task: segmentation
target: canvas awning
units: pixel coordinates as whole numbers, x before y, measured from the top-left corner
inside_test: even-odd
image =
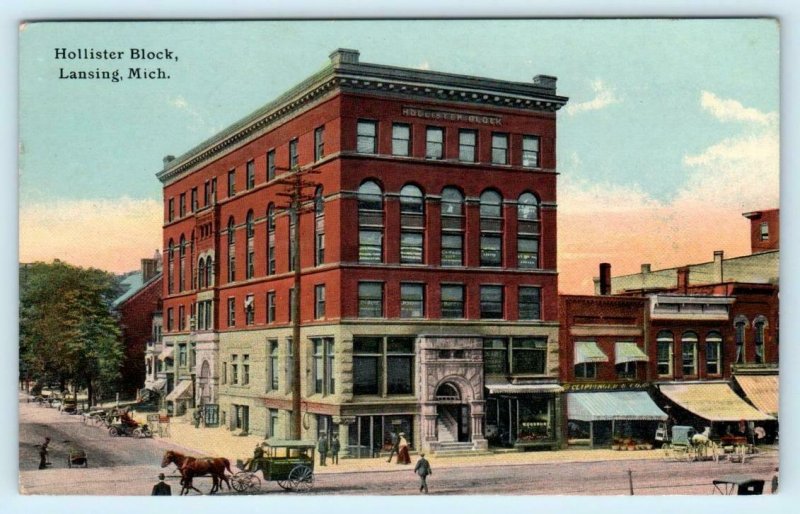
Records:
[[[506,380],[493,382],[487,380],[485,385],[490,394],[515,394],[555,393],[559,393],[563,391],[563,387],[554,383],[546,383],[512,384]]]
[[[736,376],[735,379],[744,392],[748,400],[761,412],[772,416],[777,417],[779,408],[779,379],[778,375],[746,375],[744,376]]]
[[[176,386],[166,397],[166,401],[175,401],[177,400],[191,398],[191,380],[181,380]]]
[[[608,362],[608,356],[599,348],[595,342],[575,342],[575,357],[574,364],[604,362]]]
[[[655,421],[665,420],[669,417],[652,400],[647,392],[641,391],[620,391],[612,392],[567,393],[567,399],[568,419],[582,421],[635,420]]]
[[[645,362],[650,361],[648,357],[634,342],[617,342],[615,345],[615,352],[616,364],[621,364],[631,362]]]
[[[165,360],[168,358],[174,358],[174,347],[170,346],[165,346],[159,354],[158,357],[159,360]]]
[[[757,410],[742,399],[725,383],[711,383],[709,384],[665,384],[659,386],[660,391],[676,404],[694,414],[709,421],[756,421],[771,420],[775,418]]]

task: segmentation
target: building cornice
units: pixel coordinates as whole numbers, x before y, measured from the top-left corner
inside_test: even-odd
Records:
[[[467,104],[509,108],[539,112],[555,112],[567,103],[568,98],[556,95],[555,77],[536,76],[533,83],[512,82],[447,73],[419,70],[358,62],[358,51],[338,50],[331,54],[331,63],[274,100],[174,159],[165,160],[164,169],[155,175],[165,184],[209,160],[227,152],[268,131],[278,122],[315,103],[332,92],[355,93],[371,92],[396,94],[411,99],[432,99]]]

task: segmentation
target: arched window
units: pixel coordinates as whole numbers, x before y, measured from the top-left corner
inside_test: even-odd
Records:
[[[768,325],[766,317],[762,315],[757,315],[753,322],[754,332],[755,354],[755,362],[759,364],[765,362],[764,357],[764,352],[765,332]]]
[[[358,201],[359,247],[359,262],[366,263],[379,263],[383,261],[383,193],[379,185],[372,181],[367,181],[360,186],[357,197]]]
[[[213,260],[211,256],[206,257],[205,276],[205,280],[207,287],[214,287],[214,281]]]
[[[324,263],[325,245],[325,228],[324,205],[324,200],[323,189],[320,185],[315,192],[314,201],[315,223],[315,235],[314,239],[315,251],[315,266],[319,266]]]
[[[205,258],[200,258],[198,265],[198,288],[206,288],[205,271]]]
[[[185,268],[186,246],[186,242],[185,237],[181,234],[179,251],[180,257],[179,263],[178,284],[178,291],[180,292],[184,290],[185,284]]]
[[[442,229],[441,242],[441,266],[460,266],[464,265],[463,250],[464,237],[463,232],[464,221],[463,208],[464,198],[460,191],[453,187],[445,187],[442,192],[441,199],[441,225]]]
[[[735,364],[741,364],[746,362],[745,349],[745,332],[747,324],[747,318],[740,315],[734,320],[735,338],[736,353],[735,360]]]
[[[267,209],[267,275],[271,275],[275,274],[276,270],[275,238],[275,207],[271,202]]]
[[[517,239],[517,251],[518,267],[523,268],[539,268],[539,201],[531,192],[525,192],[519,197],[517,207],[518,226]]]
[[[228,243],[227,251],[228,269],[228,282],[234,282],[236,278],[235,249],[235,221],[233,217],[230,217],[228,223],[227,229]]]
[[[247,213],[246,222],[247,254],[246,255],[246,278],[249,279],[254,277],[254,237],[255,233],[254,222],[254,214],[252,210]]]
[[[502,207],[502,198],[500,194],[493,190],[487,190],[480,195],[480,266],[487,266],[498,267],[502,265],[503,222]]]
[[[167,259],[167,268],[166,266],[168,289],[168,294],[174,293],[174,243],[172,239],[170,239],[168,244]]]
[[[722,372],[722,341],[723,341],[721,333],[717,331],[711,331],[706,336],[706,371],[707,375],[720,375]]]
[[[456,401],[461,399],[460,393],[457,387],[450,383],[443,383],[437,388],[436,395],[436,400],[441,401]]]
[[[682,373],[684,377],[697,375],[697,351],[698,337],[696,333],[691,331],[686,331],[682,336],[681,341],[682,363]]]
[[[673,363],[674,341],[674,337],[672,333],[668,331],[660,331],[657,335],[657,373],[659,377],[669,377],[673,376]]]
[[[424,199],[422,191],[416,186],[410,184],[403,187],[400,192],[401,229],[400,258],[400,263],[422,263],[424,253],[423,249],[424,231]]]

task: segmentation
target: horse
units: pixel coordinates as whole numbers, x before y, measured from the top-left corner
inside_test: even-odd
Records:
[[[213,494],[221,489],[221,482],[224,482],[230,491],[231,487],[228,477],[225,474],[225,470],[232,474],[229,460],[223,457],[211,458],[198,458],[184,455],[179,452],[172,450],[166,451],[162,460],[161,467],[165,467],[172,463],[176,465],[182,476],[181,481],[182,488],[181,495],[187,494],[190,488],[201,494],[203,493],[192,485],[192,479],[197,476],[211,475],[213,483],[212,488],[209,494]]]
[[[698,433],[692,436],[691,441],[692,445],[697,449],[697,455],[704,457],[708,455],[709,450],[711,451],[711,455],[714,461],[717,461],[716,445],[710,438],[711,427],[707,425],[702,433]]]

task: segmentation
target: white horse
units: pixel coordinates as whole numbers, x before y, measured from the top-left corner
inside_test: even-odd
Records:
[[[693,435],[691,439],[692,446],[696,449],[696,453],[698,457],[705,457],[709,455],[709,450],[714,461],[717,461],[717,456],[716,445],[710,438],[711,426],[705,426],[703,432]]]

